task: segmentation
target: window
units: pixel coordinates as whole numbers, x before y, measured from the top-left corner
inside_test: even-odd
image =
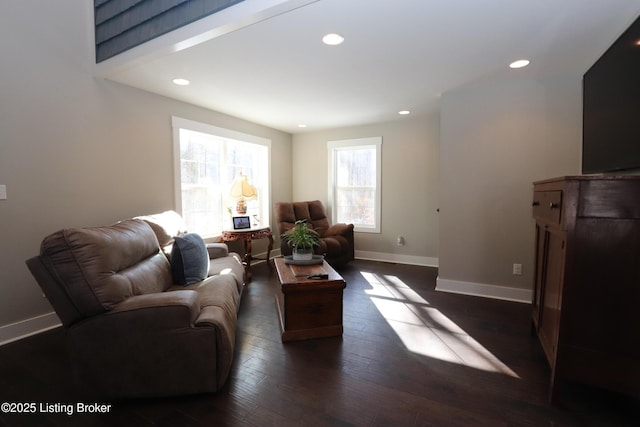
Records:
[[[354,223],[355,231],[380,233],[380,212],[381,198],[380,194],[381,184],[381,159],[382,137],[376,137],[328,142],[329,158],[329,198],[332,208],[332,223]]]
[[[229,192],[234,179],[241,173],[247,176],[249,181],[257,189],[258,199],[247,201],[248,212],[253,224],[268,225],[270,200],[269,189],[270,140],[184,119],[173,117],[172,123],[174,131],[174,159],[176,208],[181,212],[189,231],[196,232],[205,237],[218,236],[223,229],[232,229],[232,217],[235,213],[235,201],[230,199]]]

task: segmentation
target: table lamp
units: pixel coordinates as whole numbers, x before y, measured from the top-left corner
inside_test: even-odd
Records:
[[[247,212],[246,200],[253,200],[257,199],[257,191],[255,187],[249,183],[247,176],[240,173],[238,177],[236,177],[231,187],[230,198],[237,201],[236,206],[236,212],[240,215],[245,215]]]

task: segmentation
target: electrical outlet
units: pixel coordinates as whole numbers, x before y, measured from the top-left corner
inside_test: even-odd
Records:
[[[6,185],[0,185],[0,200],[8,199],[7,198]]]
[[[516,263],[514,263],[513,266],[513,275],[522,275],[522,264]]]

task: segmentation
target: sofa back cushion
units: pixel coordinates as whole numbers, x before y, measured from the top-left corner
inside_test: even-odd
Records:
[[[131,219],[110,226],[98,227],[65,229],[46,237],[41,244],[41,258],[45,264],[57,280],[79,312],[86,316],[98,314],[109,310],[127,298],[133,295],[162,292],[171,286],[171,271],[168,259],[160,252],[157,239],[151,227],[143,220]]]
[[[161,213],[143,216],[139,216],[134,219],[142,219],[149,224],[155,233],[161,247],[165,252],[167,254],[171,252],[171,245],[174,243],[174,237],[187,233],[186,226],[181,215],[174,211],[170,210]]]
[[[278,223],[279,231],[283,233],[294,226],[295,222],[299,220],[307,220],[307,224],[323,238],[330,225],[322,202],[318,200],[313,201],[295,202],[277,202],[275,208],[276,220]]]

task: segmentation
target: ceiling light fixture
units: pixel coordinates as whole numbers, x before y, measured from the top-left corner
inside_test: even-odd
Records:
[[[185,86],[190,84],[190,81],[186,79],[180,78],[176,78],[172,80],[174,84],[182,86]]]
[[[513,62],[509,65],[510,68],[515,69],[521,68],[525,67],[530,64],[530,61],[525,59],[521,59]]]
[[[308,126],[305,124],[298,124],[298,126],[297,124],[298,128],[305,128]]]
[[[408,110],[402,110],[397,113],[400,115],[409,115],[411,112]]]
[[[330,33],[325,35],[322,39],[323,43],[327,45],[336,46],[334,45],[339,45],[344,42],[344,37],[336,33]]]

